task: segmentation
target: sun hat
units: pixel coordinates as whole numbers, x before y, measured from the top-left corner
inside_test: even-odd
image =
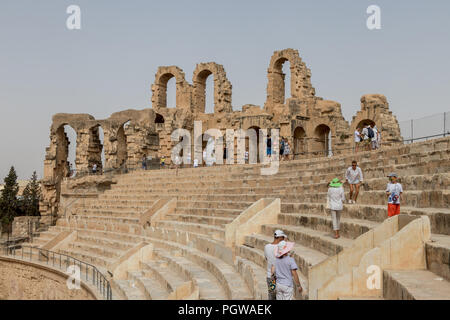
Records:
[[[274,237],[276,238],[283,237],[287,238],[287,237],[283,231],[281,230],[276,230],[274,233]]]
[[[332,187],[341,187],[342,185],[342,183],[339,178],[335,178],[330,182],[329,186]]]
[[[398,175],[395,173],[393,172],[389,174],[388,177],[396,177],[397,179]]]
[[[287,253],[291,251],[294,246],[294,242],[287,242],[283,240],[277,245],[276,250],[276,257],[278,258]]]

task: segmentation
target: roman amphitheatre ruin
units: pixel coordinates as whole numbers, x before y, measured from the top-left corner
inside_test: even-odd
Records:
[[[267,72],[267,96],[264,106],[245,105],[238,111],[232,104],[232,86],[222,65],[213,62],[197,64],[191,83],[186,80],[184,72],[177,66],[159,66],[152,87],[152,109],[120,111],[101,121],[88,114],[54,114],[50,132],[50,143],[45,156],[39,235],[0,259],[0,298],[11,299],[41,298],[50,278],[54,294],[44,298],[67,299],[204,299],[208,300],[267,299],[266,266],[263,247],[272,241],[274,231],[281,228],[295,244],[293,254],[304,291],[295,299],[450,299],[450,137],[408,144],[404,143],[397,120],[390,110],[387,98],[381,94],[367,94],[360,98],[361,107],[350,123],[345,120],[338,102],[317,97],[311,82],[311,73],[294,48],[273,52]],[[254,163],[175,168],[171,165],[171,151],[178,142],[170,138],[176,128],[194,132],[194,121],[202,121],[202,134],[190,141],[193,155],[196,138],[203,149],[208,138],[207,130],[217,128],[224,136],[227,129],[277,129],[291,146],[293,157],[280,163],[275,175],[261,175],[260,170],[268,165],[261,157]],[[341,238],[335,240],[331,234],[331,219],[325,208],[328,181],[341,176],[355,158],[364,172],[364,183],[358,204],[345,204],[341,221]],[[404,190],[401,215],[387,219],[385,188],[388,172],[399,173]],[[374,122],[382,134],[382,145],[380,150],[353,152],[353,133],[356,128]],[[83,290],[74,292],[65,288],[65,265],[80,265]],[[69,125],[76,133],[75,177],[69,165],[69,139],[65,130]],[[214,81],[214,113],[205,113],[206,82],[210,75]],[[15,267],[25,274],[40,269],[40,279],[34,287],[16,279]],[[176,108],[167,108],[167,83],[173,77],[176,82]],[[143,157],[157,163],[164,156],[167,165],[159,170],[141,170]],[[282,65],[287,62],[290,66],[290,97],[285,97],[285,76]],[[368,286],[374,265],[380,278]],[[16,281],[14,291],[5,287],[13,277]],[[100,127],[104,134],[103,144],[99,136]],[[89,174],[95,165],[99,174]]]

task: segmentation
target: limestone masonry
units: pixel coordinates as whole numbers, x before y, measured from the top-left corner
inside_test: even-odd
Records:
[[[390,111],[386,97],[379,94],[363,95],[360,109],[349,124],[342,116],[340,103],[316,97],[310,80],[311,74],[295,49],[274,52],[268,71],[267,99],[264,106],[244,105],[241,111],[233,111],[231,85],[222,66],[215,63],[199,63],[190,84],[181,69],[173,66],[159,68],[152,86],[152,109],[121,111],[102,121],[86,114],[57,114],[53,118],[45,162],[40,224],[35,236],[0,262],[0,299],[26,299],[33,297],[44,299],[102,299],[97,287],[76,293],[63,289],[64,278],[41,266],[53,264],[55,255],[61,254],[95,266],[111,286],[112,299],[145,299],[160,300],[183,299],[227,300],[268,299],[264,246],[272,242],[275,229],[281,229],[294,244],[292,255],[298,266],[297,273],[304,290],[295,299],[450,299],[450,137],[408,144],[402,141],[397,120]],[[183,128],[193,135],[195,121],[202,121],[202,135],[209,135],[206,130],[214,128],[225,134],[226,129],[278,129],[290,144],[295,158],[280,162],[276,175],[263,175],[260,170],[268,166],[263,160],[257,163],[149,170],[140,169],[142,158],[149,157],[156,161],[164,156],[168,165],[176,142],[171,140],[172,131]],[[354,159],[365,173],[357,204],[345,204],[341,213],[340,239],[332,237],[332,220],[326,206],[328,184],[334,177],[342,178]],[[382,146],[378,150],[354,152],[353,133],[356,127],[376,123],[382,135]],[[396,171],[403,186],[400,215],[387,218],[386,175]],[[64,128],[67,124],[77,132],[76,168],[70,168],[68,160],[69,140]],[[214,114],[205,114],[205,84],[209,75],[214,76]],[[15,220],[14,233],[23,236],[38,223],[28,217]],[[167,81],[176,78],[176,108],[167,108]],[[285,97],[285,77],[281,67],[287,60],[291,64],[291,97]],[[205,146],[204,137],[198,136],[190,141],[191,149]],[[31,278],[36,289],[23,287],[39,266],[38,279]],[[96,165],[100,174],[87,174]],[[69,178],[71,169],[77,169],[77,176]],[[104,144],[100,139],[100,126],[104,133]],[[39,295],[47,286],[52,292]],[[103,168],[102,149],[106,154]]]
[[[61,182],[69,174],[68,151],[69,142],[64,129],[65,124],[71,126],[77,134],[75,169],[79,172],[88,171],[96,164],[99,170],[125,168],[137,168],[143,156],[158,159],[165,155],[166,163],[170,163],[171,149],[179,142],[171,141],[171,133],[178,128],[186,129],[193,134],[194,121],[202,121],[204,132],[211,128],[218,128],[224,135],[226,129],[267,129],[276,128],[280,130],[280,136],[287,138],[296,159],[324,155],[329,148],[335,154],[347,153],[353,145],[353,132],[357,126],[374,122],[381,132],[384,146],[389,146],[402,141],[397,120],[389,109],[388,101],[383,95],[377,94],[364,95],[361,99],[361,108],[350,124],[343,118],[340,103],[316,97],[311,81],[311,73],[294,48],[274,52],[268,68],[267,98],[263,107],[252,105],[243,105],[241,111],[232,111],[232,85],[228,79],[224,67],[214,62],[198,64],[193,74],[192,83],[187,82],[183,71],[177,66],[163,66],[158,68],[152,89],[152,109],[122,111],[112,114],[108,119],[98,120],[87,114],[54,114],[50,134],[50,145],[47,149],[44,165],[43,200],[41,204],[42,223],[48,222],[57,214]],[[214,114],[205,114],[205,96],[206,80],[211,74],[214,78]],[[176,81],[176,108],[167,108],[167,83],[173,77]],[[281,69],[286,61],[290,63],[291,97],[285,97],[285,75]],[[104,145],[102,145],[99,136],[99,126],[104,130]],[[103,148],[105,156],[105,168],[103,168],[101,156]]]

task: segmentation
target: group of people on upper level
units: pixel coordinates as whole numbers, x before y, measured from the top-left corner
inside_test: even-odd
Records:
[[[361,127],[357,127],[354,133],[355,152],[361,151],[365,151],[376,150],[380,148],[381,144],[381,132],[374,123],[365,125]]]

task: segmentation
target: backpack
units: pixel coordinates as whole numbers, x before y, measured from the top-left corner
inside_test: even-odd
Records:
[[[374,139],[374,132],[372,128],[370,126],[368,129],[368,137],[372,139],[373,137]]]

